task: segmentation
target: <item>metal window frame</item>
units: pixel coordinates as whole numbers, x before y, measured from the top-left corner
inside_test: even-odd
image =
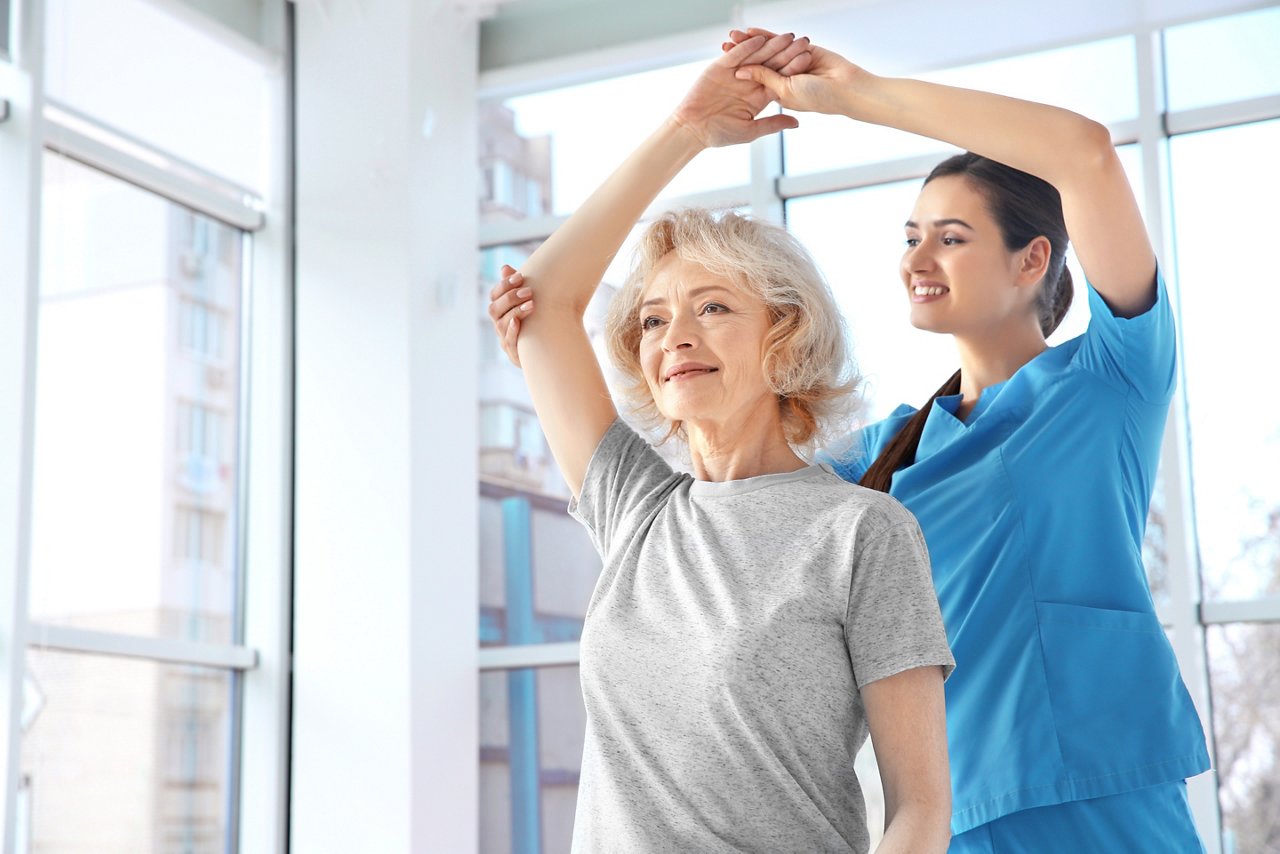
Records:
[[[1187,406],[1180,382],[1161,449],[1166,512],[1169,516],[1169,602],[1158,607],[1159,618],[1172,632],[1178,661],[1211,740],[1213,735],[1205,630],[1210,625],[1280,622],[1280,596],[1238,601],[1201,601],[1201,569],[1195,535],[1193,498],[1190,481]],[[1144,181],[1144,202],[1148,227],[1175,301],[1177,294],[1177,271],[1172,261],[1171,195],[1169,189],[1168,141],[1174,136],[1280,118],[1280,95],[1238,100],[1174,112],[1165,109],[1163,27],[1133,31],[1139,113],[1134,119],[1109,124],[1114,145],[1138,144]],[[783,135],[777,134],[753,142],[750,184],[701,194],[661,200],[652,207],[659,210],[745,196],[759,215],[782,222],[785,202],[814,195],[865,188],[898,181],[923,178],[944,154],[918,156],[787,176],[782,169]],[[478,664],[481,672],[578,664],[577,643],[481,648]],[[1222,854],[1222,823],[1215,771],[1190,781],[1189,797],[1210,854]],[[568,217],[550,216],[516,222],[480,224],[479,248],[546,239]],[[503,87],[517,72],[507,69],[482,76],[481,99],[531,91],[530,85]],[[569,79],[599,79],[611,75],[606,71],[587,72],[557,62],[548,89]]]

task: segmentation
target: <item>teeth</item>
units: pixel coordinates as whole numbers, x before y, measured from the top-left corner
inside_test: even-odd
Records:
[[[915,295],[938,295],[945,292],[947,289],[939,286],[928,287],[924,286],[915,286],[914,291]]]

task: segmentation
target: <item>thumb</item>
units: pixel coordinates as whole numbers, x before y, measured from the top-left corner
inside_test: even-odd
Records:
[[[736,78],[744,80],[751,80],[760,84],[771,91],[777,97],[781,97],[787,86],[787,80],[777,72],[762,65],[742,66],[735,73]]]
[[[753,135],[752,140],[769,134],[799,127],[799,121],[793,115],[777,114],[753,121],[751,125]]]

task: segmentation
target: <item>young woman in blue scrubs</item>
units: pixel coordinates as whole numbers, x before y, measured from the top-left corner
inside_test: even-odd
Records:
[[[859,433],[853,455],[833,461],[843,478],[891,493],[916,515],[928,542],[936,586],[958,668],[946,685],[948,737],[953,785],[952,852],[1202,852],[1187,803],[1185,779],[1209,768],[1203,732],[1151,600],[1141,559],[1141,543],[1176,372],[1174,326],[1168,298],[1137,204],[1105,127],[1069,111],[996,95],[873,75],[831,52],[814,46],[808,72],[786,77],[762,66],[738,71],[765,85],[786,109],[842,115],[939,139],[971,151],[943,162],[928,178],[908,219],[901,277],[913,325],[954,337],[961,367],[921,410],[906,405]],[[1085,334],[1054,348],[1045,342],[1071,305],[1072,281],[1064,262],[1068,233],[1087,278],[1091,322]],[[490,310],[509,350],[530,304],[499,286]],[[731,44],[765,31],[731,33]]]

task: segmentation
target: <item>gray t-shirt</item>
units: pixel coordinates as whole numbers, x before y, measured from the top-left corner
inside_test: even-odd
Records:
[[[572,848],[577,852],[865,851],[868,846],[864,801],[854,770],[854,758],[868,734],[859,687],[914,667],[953,664],[933,587],[924,540],[913,517],[892,497],[847,483],[822,466],[716,484],[674,472],[641,437],[619,420],[605,434],[590,461],[580,497],[569,509],[588,529],[605,563],[587,612],[581,643],[581,679],[588,720]]]

